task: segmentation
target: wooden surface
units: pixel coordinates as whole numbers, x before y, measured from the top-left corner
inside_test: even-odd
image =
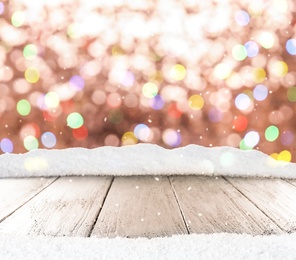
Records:
[[[0,222],[4,220],[8,216],[35,196],[41,191],[58,178],[25,178],[23,179],[1,179],[0,182]]]
[[[248,178],[235,178],[191,176],[154,177],[150,176],[108,177],[99,176],[95,177],[67,177],[43,179],[37,178],[25,179],[0,179],[0,234],[64,236],[133,237],[153,237],[170,236],[176,234],[201,233],[217,233],[221,232],[257,234],[274,234],[295,232],[296,214],[296,182],[291,180]]]
[[[123,177],[115,178],[103,208],[92,233],[92,236],[103,237],[113,237],[117,236],[134,237],[145,236],[145,237],[168,236],[175,234],[188,234],[180,211],[167,177],[158,177],[144,176],[142,177]]]
[[[287,232],[296,231],[296,187],[289,183],[283,180],[277,179],[254,179],[232,178],[227,178],[229,182],[233,184],[243,194],[249,198],[254,204],[280,227]]]
[[[193,233],[211,233],[218,232],[241,233],[259,234],[266,233],[279,233],[281,230],[264,214],[252,203],[245,197],[238,192],[234,187],[221,177],[198,177],[191,176],[186,178],[180,177],[172,177],[172,183],[187,225],[190,232]]]
[[[87,236],[93,227],[94,221],[99,213],[104,199],[111,182],[111,177],[63,177],[56,181],[45,190],[31,200],[0,224],[0,233],[8,233],[20,235],[40,235],[63,236]]]

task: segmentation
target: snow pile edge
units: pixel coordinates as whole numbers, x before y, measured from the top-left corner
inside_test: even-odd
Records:
[[[151,144],[138,144],[136,145],[120,147],[101,147],[92,149],[80,148],[71,148],[59,150],[49,150],[41,149],[33,150],[24,154],[6,154],[0,155],[0,177],[64,176],[79,175],[117,175],[121,176],[136,175],[213,175],[236,176],[254,176],[284,178],[296,178],[296,164],[278,161],[263,153],[255,150],[245,151],[231,147],[217,147],[211,148],[195,145],[172,149],[165,149],[157,145]]]

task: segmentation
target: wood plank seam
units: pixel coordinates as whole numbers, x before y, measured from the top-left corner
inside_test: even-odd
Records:
[[[10,213],[1,219],[0,218],[0,223],[7,219],[9,217],[13,214],[18,210],[28,203],[38,195],[46,189],[60,178],[61,177],[58,177],[55,179],[50,183],[46,186],[45,186],[39,191],[34,194],[34,196],[33,196],[26,201],[21,205],[16,208]]]
[[[105,204],[105,202],[108,196],[110,190],[114,181],[115,177],[113,176],[109,186],[106,193],[105,197],[102,203],[101,207],[98,212],[97,216],[96,216],[91,228],[89,234],[88,233],[87,237],[90,237],[92,233],[97,222],[101,212]]]
[[[175,189],[173,185],[172,186],[171,177],[168,177],[169,181],[170,184],[175,198],[181,214],[183,220],[186,228],[187,233],[190,234],[189,228],[187,223],[185,217],[183,210],[179,202],[177,194]]]
[[[230,182],[226,179],[228,178],[222,176],[222,178],[232,185],[238,192],[248,200],[259,210],[267,217],[270,221],[282,231],[284,232],[284,230],[275,222],[263,211],[261,209],[258,205],[254,202],[246,195]]]

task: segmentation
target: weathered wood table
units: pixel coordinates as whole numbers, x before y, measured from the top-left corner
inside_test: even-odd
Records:
[[[0,234],[62,236],[133,237],[160,237],[178,234],[199,233],[216,233],[220,232],[258,234],[275,234],[296,232],[296,180],[289,180],[254,178],[237,178],[194,176],[173,176],[169,177],[139,176],[124,177],[82,176],[79,177],[0,179]]]

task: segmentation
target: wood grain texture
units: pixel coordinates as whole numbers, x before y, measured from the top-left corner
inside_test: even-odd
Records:
[[[117,236],[126,237],[149,237],[147,238],[169,236],[176,234],[187,234],[186,227],[172,190],[171,186],[167,177],[136,176],[130,177],[116,177],[109,192],[104,205],[92,233],[92,236],[103,237],[113,237]]]
[[[240,178],[228,178],[226,179],[235,186],[269,217],[283,229],[287,232],[291,232],[296,230],[296,187],[286,181],[278,179]]]
[[[178,177],[170,177],[174,189],[190,233],[217,233],[222,232],[237,233],[260,234],[281,233],[282,231],[256,207],[246,198],[239,193],[234,187],[221,177],[186,176],[186,177],[176,176]]]
[[[295,179],[293,180],[287,180],[288,182],[295,186],[296,186],[296,180]],[[295,172],[295,174],[296,174],[296,173]]]
[[[58,178],[12,178],[10,179],[0,179],[0,222],[4,220],[8,216],[28,201]]]
[[[113,177],[64,177],[60,178],[18,210],[0,224],[0,233],[20,235],[38,235],[61,236],[88,236],[92,228],[111,183]]]

